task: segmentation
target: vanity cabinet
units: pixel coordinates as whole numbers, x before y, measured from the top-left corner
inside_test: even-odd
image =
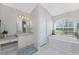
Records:
[[[0,39],[0,55],[16,55],[18,50],[18,49],[29,46],[29,45],[33,44],[34,40],[33,37],[35,36],[32,34],[21,34],[23,35],[18,35],[18,37],[17,38],[13,36],[8,37],[6,38]]]
[[[18,39],[16,37],[12,36],[6,38],[0,39],[0,55],[12,55],[17,53],[18,47]]]
[[[33,34],[26,34],[28,35],[19,36],[18,41],[18,47],[19,49],[25,47],[29,46],[29,45],[33,44],[33,36],[34,38]]]

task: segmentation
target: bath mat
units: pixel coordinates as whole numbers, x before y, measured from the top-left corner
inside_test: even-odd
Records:
[[[18,55],[31,55],[36,52],[37,52],[37,48],[33,47],[26,47],[28,48],[23,48],[18,51]]]

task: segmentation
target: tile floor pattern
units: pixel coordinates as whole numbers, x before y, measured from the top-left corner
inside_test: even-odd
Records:
[[[44,46],[39,49],[40,50],[33,55],[65,55],[67,54],[63,52],[55,49],[47,44],[47,45]]]

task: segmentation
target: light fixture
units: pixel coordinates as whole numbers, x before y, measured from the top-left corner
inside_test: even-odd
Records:
[[[23,20],[29,20],[30,16],[27,16],[21,15],[19,16],[17,17]]]
[[[22,19],[24,19],[24,16],[22,16]]]
[[[21,18],[21,16],[18,17]]]

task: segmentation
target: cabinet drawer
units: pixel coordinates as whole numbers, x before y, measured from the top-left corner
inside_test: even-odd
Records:
[[[18,48],[22,48],[27,46],[33,44],[33,36],[25,36],[27,37],[23,36],[25,37],[20,37],[18,43],[19,47],[18,45]]]

